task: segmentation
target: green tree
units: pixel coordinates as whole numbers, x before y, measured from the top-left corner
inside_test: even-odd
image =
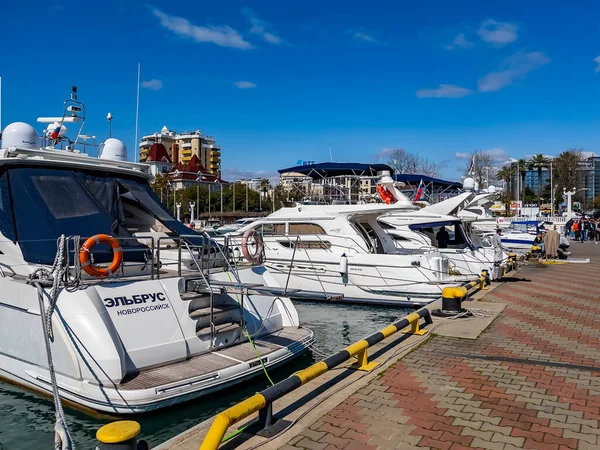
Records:
[[[163,196],[164,198],[164,189],[169,189],[170,184],[169,179],[169,174],[157,174],[153,181],[151,183],[151,187],[154,192],[157,196],[164,203]]]
[[[599,196],[595,197],[593,201],[593,206],[595,210],[600,210],[600,194]]]
[[[577,173],[576,171],[579,165],[581,158],[581,149],[568,149],[560,154],[553,162],[553,171],[555,178],[558,192],[562,192],[563,189],[571,190],[573,188],[577,188]]]
[[[547,167],[549,161],[547,157],[540,153],[533,156],[529,161],[531,167],[537,169],[538,178],[537,201],[539,210],[541,207],[542,181],[542,176],[543,168]]]
[[[533,203],[536,199],[537,198],[536,194],[533,190],[533,189],[528,186],[525,189],[523,198],[523,202],[526,203]]]
[[[510,193],[512,192],[511,188],[512,176],[512,168],[509,166],[504,166],[496,172],[496,176],[497,180],[506,182],[506,191]]]

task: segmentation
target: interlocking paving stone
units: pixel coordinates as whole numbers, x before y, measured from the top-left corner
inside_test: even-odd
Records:
[[[505,310],[477,340],[467,340],[436,336],[391,366],[381,375],[321,418],[317,428],[306,429],[282,448],[329,449],[432,449],[455,450],[474,448],[508,450],[518,448],[553,449],[600,449],[600,276],[600,247],[587,243],[580,245],[574,243],[574,257],[589,257],[593,263],[549,266],[527,265],[516,276],[531,281],[505,282],[484,297],[486,302],[507,303]]]

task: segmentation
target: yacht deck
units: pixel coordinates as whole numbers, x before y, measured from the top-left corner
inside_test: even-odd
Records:
[[[189,359],[164,366],[143,371],[129,378],[117,387],[122,390],[135,390],[156,387],[204,375],[210,376],[220,370],[257,360],[257,350],[263,360],[271,354],[284,348],[291,347],[295,344],[310,338],[312,334],[310,330],[303,328],[285,327],[277,332],[254,340],[256,351],[249,342],[239,344],[193,357]]]

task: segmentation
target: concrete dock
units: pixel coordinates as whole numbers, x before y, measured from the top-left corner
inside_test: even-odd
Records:
[[[382,363],[370,373],[345,368],[331,371],[303,386],[273,405],[275,414],[295,423],[286,432],[269,440],[244,433],[220,448],[238,448],[336,450],[371,449],[375,450],[423,448],[453,450],[468,448],[503,449],[525,448],[546,449],[600,449],[600,276],[600,245],[588,242],[571,244],[574,257],[590,257],[591,264],[541,265],[529,262],[517,273],[462,305],[477,312],[474,318],[435,319],[426,336],[396,334],[369,351],[370,358]],[[207,421],[156,448],[181,450],[198,449],[212,421]],[[239,425],[234,425],[228,432],[234,432]]]

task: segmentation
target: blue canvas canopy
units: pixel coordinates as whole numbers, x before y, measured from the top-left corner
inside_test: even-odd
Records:
[[[396,174],[392,176],[394,180],[399,182],[403,182],[407,184],[419,184],[421,180],[425,183],[431,183],[438,186],[449,187],[462,188],[462,183],[453,181],[449,181],[437,178],[427,176],[423,175],[413,174]]]
[[[149,247],[136,240],[125,226],[123,203],[128,196],[141,208],[145,210],[176,235],[198,235],[189,239],[198,245],[205,239],[173,218],[156,197],[145,179],[118,175],[108,172],[52,167],[28,166],[23,162],[22,165],[14,164],[0,168],[0,231],[6,238],[18,243],[26,261],[32,263],[52,265],[56,251],[56,240],[62,234],[69,236],[79,235],[84,239],[97,234],[107,234],[118,238],[124,251],[124,262],[145,262],[151,258]],[[112,252],[107,245],[100,244],[94,247],[92,254],[93,262],[105,262],[112,260]]]
[[[393,174],[393,169],[389,166],[385,164],[340,163],[335,162],[325,162],[321,163],[297,166],[278,170],[280,174],[292,172],[301,173],[314,179],[319,178],[327,178],[346,175],[367,176],[376,176],[378,172],[387,171]]]

